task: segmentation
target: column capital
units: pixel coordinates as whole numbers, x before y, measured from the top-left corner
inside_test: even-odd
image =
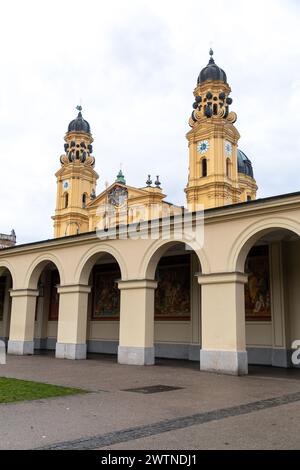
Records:
[[[61,285],[57,286],[57,291],[59,294],[63,294],[78,293],[89,294],[91,291],[91,286],[84,285],[80,284],[76,284],[72,285]]]
[[[246,284],[248,281],[248,275],[244,273],[240,272],[222,272],[218,273],[214,273],[208,274],[197,273],[196,275],[198,279],[198,283],[202,285],[217,284],[230,284],[228,283]]]
[[[38,297],[39,295],[39,290],[37,289],[11,289],[9,290],[11,298],[12,297]]]
[[[157,281],[149,279],[135,279],[133,280],[122,280],[118,281],[118,286],[120,290],[141,289],[153,289],[153,290],[157,288]]]

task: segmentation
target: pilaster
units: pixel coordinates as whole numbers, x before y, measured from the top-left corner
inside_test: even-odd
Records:
[[[137,280],[119,281],[118,285],[121,292],[120,332],[120,337],[118,351],[118,361],[120,364],[143,365],[153,365],[155,361],[154,342],[154,293],[157,286],[157,282],[153,280],[141,279],[143,280]]]
[[[84,285],[66,285],[58,287],[58,292],[60,296],[59,307],[58,334],[56,348],[56,357],[66,359],[86,359],[86,352],[87,348],[86,343],[87,319],[88,296],[91,291],[91,287]]]
[[[198,281],[201,286],[202,308],[201,312],[202,318],[202,348],[200,352],[200,368],[204,371],[212,371],[226,374],[237,375],[244,375],[248,373],[248,369],[245,334],[245,317],[244,294],[244,285],[247,281],[247,277],[244,273],[235,272],[231,273],[219,273],[208,275],[198,275]]]
[[[32,289],[23,289],[13,290],[13,289],[9,291],[12,298],[11,317],[10,334],[8,344],[8,354],[19,355],[32,355],[34,352],[34,327],[35,315],[36,299],[39,293],[38,290]]]

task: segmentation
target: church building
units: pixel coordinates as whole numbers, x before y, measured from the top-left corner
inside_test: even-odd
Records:
[[[95,170],[96,158],[93,151],[93,138],[89,122],[83,118],[81,105],[77,107],[78,116],[69,123],[64,139],[64,152],[58,160],[56,206],[53,217],[54,239],[22,245],[5,246],[0,249],[0,336],[7,344],[9,354],[20,355],[34,354],[42,350],[53,350],[58,359],[86,359],[88,353],[114,354],[120,364],[154,365],[156,358],[182,359],[199,362],[201,370],[240,375],[248,374],[248,364],[259,364],[280,367],[296,367],[292,360],[293,346],[300,337],[300,293],[298,287],[300,280],[300,192],[257,199],[257,186],[251,161],[239,147],[240,135],[236,126],[237,116],[232,109],[231,89],[225,72],[216,64],[211,49],[208,65],[201,70],[197,80],[187,136],[189,156],[187,162],[186,204],[184,208],[167,201],[158,175],[147,175],[140,188],[128,185],[121,168],[114,182],[97,194],[97,183],[99,176]]]

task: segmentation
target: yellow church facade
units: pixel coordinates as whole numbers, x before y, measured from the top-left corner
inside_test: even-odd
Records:
[[[293,347],[300,338],[300,296],[298,286],[300,279],[300,192],[256,200],[257,187],[251,162],[238,146],[240,136],[235,126],[237,116],[230,108],[232,102],[225,72],[216,65],[211,51],[208,65],[200,72],[194,94],[193,110],[189,123],[191,129],[188,133],[189,166],[187,170],[186,205],[184,209],[166,201],[158,176],[153,181],[149,175],[146,185],[138,188],[128,185],[121,170],[113,183],[97,196],[97,180],[90,125],[83,117],[79,106],[77,117],[69,124],[65,139],[64,153],[60,159],[60,168],[57,173],[57,196],[54,223],[54,239],[11,247],[0,250],[0,338],[6,340],[9,354],[25,355],[46,349],[55,351],[56,357],[64,359],[85,359],[88,353],[116,354],[120,364],[153,365],[159,357],[199,361],[201,370],[240,375],[248,374],[248,364],[262,364],[280,367],[296,367],[292,360]]]
[[[80,106],[76,107],[79,112],[77,118],[70,122],[65,138],[65,154],[60,157],[61,169],[56,173],[57,181],[57,198],[55,215],[53,216],[54,222],[54,238],[87,232],[118,225],[153,219],[167,215],[170,205],[162,200],[165,198],[161,188],[158,175],[154,185],[149,174],[145,187],[137,188],[126,185],[126,181],[121,169],[118,174],[115,182],[96,197],[96,186],[99,175],[94,171],[95,159],[91,154],[93,149],[92,144],[93,140],[88,122],[83,119]]]

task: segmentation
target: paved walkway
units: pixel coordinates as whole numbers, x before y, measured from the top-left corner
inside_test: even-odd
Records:
[[[80,387],[90,390],[90,394],[12,404],[0,405],[0,449],[60,448],[145,449],[213,449],[217,448],[258,449],[298,449],[300,445],[300,370],[285,370],[260,367],[252,368],[248,377],[234,377],[217,375],[199,372],[197,364],[180,361],[160,361],[159,365],[151,367],[119,366],[114,357],[96,356],[86,361],[57,360],[49,356],[17,357],[10,356],[6,366],[0,366],[0,375],[63,385]],[[158,393],[140,393],[127,390],[162,385],[177,388],[168,392],[158,389]]]

